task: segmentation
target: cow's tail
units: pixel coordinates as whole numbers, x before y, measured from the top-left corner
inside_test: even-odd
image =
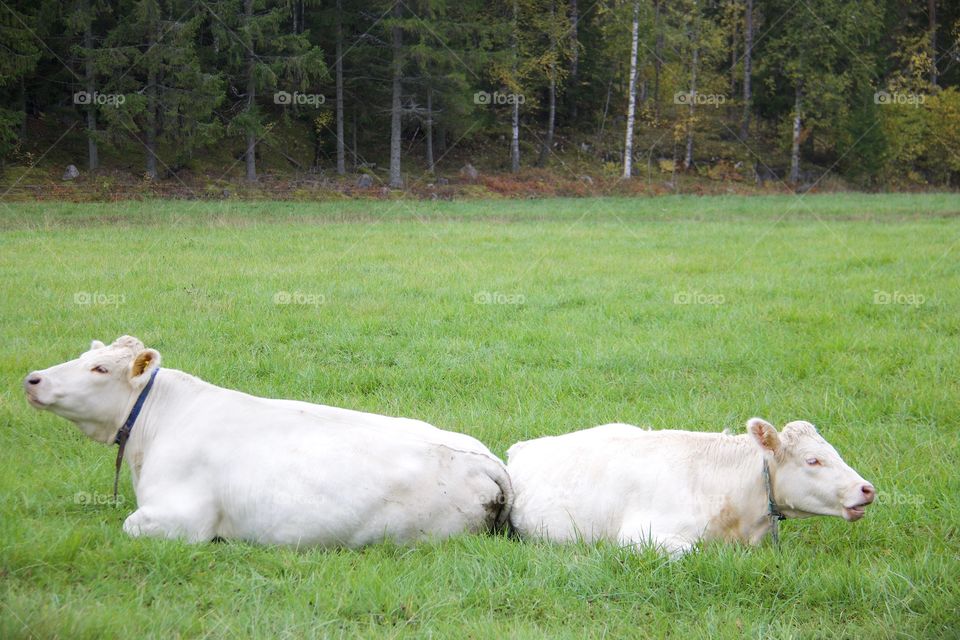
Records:
[[[491,503],[491,511],[495,511],[492,528],[495,533],[500,533],[508,531],[510,513],[513,506],[515,496],[511,480],[505,465],[498,459],[494,458],[495,462],[488,474],[500,489],[500,495],[496,497],[495,503]]]

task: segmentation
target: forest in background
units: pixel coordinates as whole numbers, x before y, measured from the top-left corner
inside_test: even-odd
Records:
[[[255,184],[284,175],[312,175],[361,187],[411,188],[414,184],[476,181],[480,175],[536,174],[541,181],[558,174],[582,183],[631,179],[670,185],[688,179],[811,188],[830,176],[856,189],[956,187],[960,164],[960,3],[937,0],[642,0],[586,2],[582,0],[416,0],[389,2],[286,0],[35,0],[0,3],[0,162],[8,182],[31,171],[60,177],[66,163],[77,165],[83,177],[124,175],[150,183],[203,179]]]

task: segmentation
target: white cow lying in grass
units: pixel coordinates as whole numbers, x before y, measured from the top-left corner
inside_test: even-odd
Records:
[[[811,423],[800,421],[788,423],[780,434],[770,423],[755,417],[747,423],[748,433],[740,436],[671,430],[651,431],[624,424],[611,424],[555,437],[546,437],[514,444],[508,452],[508,468],[516,495],[509,522],[523,536],[560,541],[609,539],[623,545],[653,545],[676,556],[687,551],[699,540],[719,539],[757,544],[781,516],[794,519],[815,515],[835,515],[850,521],[860,519],[875,496],[875,488],[844,462],[834,448],[821,437]],[[768,468],[769,492],[764,478]]]
[[[221,537],[271,544],[355,547],[388,539],[401,543],[491,529],[505,523],[513,494],[504,464],[477,440],[420,422],[286,400],[269,400],[215,386],[180,371],[160,367],[160,353],[125,335],[108,347],[97,341],[77,359],[27,375],[24,385],[29,403],[73,421],[90,439],[113,444],[123,423],[135,418],[125,450],[139,507],[124,522],[124,530],[131,536],[154,536],[203,541]],[[139,416],[134,405],[145,396]]]

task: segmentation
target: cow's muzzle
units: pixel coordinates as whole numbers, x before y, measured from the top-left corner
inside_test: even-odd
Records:
[[[860,488],[862,500],[850,506],[844,506],[843,513],[844,518],[848,521],[854,521],[862,518],[865,514],[866,507],[873,502],[876,496],[876,491],[872,484],[868,483],[864,483]]]

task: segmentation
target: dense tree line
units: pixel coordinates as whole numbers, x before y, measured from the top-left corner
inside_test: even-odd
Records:
[[[707,173],[727,168],[802,184],[811,171],[833,170],[860,184],[953,184],[960,175],[960,2],[892,0],[609,0],[591,4],[576,0],[409,0],[397,2],[341,0],[35,0],[0,5],[0,159],[11,163],[43,152],[30,139],[54,122],[66,125],[63,134],[85,137],[88,170],[100,167],[104,150],[139,155],[147,178],[165,177],[225,149],[255,182],[264,146],[284,155],[289,136],[310,137],[313,158],[287,157],[292,163],[341,174],[378,165],[391,186],[400,187],[410,175],[430,174],[450,149],[467,149],[494,170],[518,172],[525,167],[562,164],[566,153],[628,178],[650,169]]]

